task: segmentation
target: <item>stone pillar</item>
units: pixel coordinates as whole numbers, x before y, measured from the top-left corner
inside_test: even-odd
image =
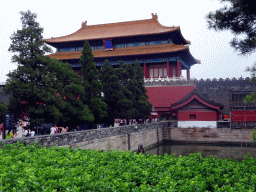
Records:
[[[190,69],[187,69],[187,80],[190,80]]]
[[[167,76],[170,77],[170,68],[169,61],[166,62],[167,68]]]
[[[181,75],[181,65],[180,61],[177,61],[177,77],[180,77]]]
[[[143,67],[144,74],[144,78],[147,78],[146,73],[147,72],[146,69],[146,63],[144,63],[144,69]]]

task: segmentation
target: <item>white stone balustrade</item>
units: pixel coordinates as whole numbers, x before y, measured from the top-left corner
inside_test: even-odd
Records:
[[[172,77],[168,78],[170,77],[160,78],[162,77],[156,78],[151,78],[153,77],[149,78],[145,78],[144,76],[144,83],[152,82],[151,83],[154,81],[157,82],[162,81],[160,82],[168,81],[166,82],[174,81],[174,82],[179,80],[186,81],[188,80],[184,79],[181,75],[180,77]]]

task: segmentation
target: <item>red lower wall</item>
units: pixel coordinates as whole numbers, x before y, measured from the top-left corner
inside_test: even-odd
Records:
[[[256,111],[244,111],[240,110],[242,111],[233,111],[229,112],[231,113],[231,121],[234,122],[252,121],[256,121]]]
[[[184,112],[178,112],[178,120],[181,121],[215,121],[219,120],[218,117],[218,116],[217,112],[213,111],[209,112],[205,111],[204,112],[196,111],[188,111]],[[193,114],[195,115],[195,119],[191,119],[190,115],[191,115]]]

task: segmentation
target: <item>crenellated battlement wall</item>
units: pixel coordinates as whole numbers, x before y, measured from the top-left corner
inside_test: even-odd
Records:
[[[249,77],[245,78],[240,77],[242,78],[235,79],[237,78],[228,79],[230,78],[225,79],[219,78],[221,79],[205,79],[207,80],[202,79],[198,80],[196,79],[192,79],[188,81],[184,79],[174,80],[169,80],[169,81],[162,79],[158,81],[147,82],[145,83],[145,87],[149,87],[172,86],[196,86],[196,89],[206,96],[210,99],[214,100],[216,102],[220,103],[225,107],[222,111],[223,114],[228,115],[230,114],[230,107],[231,95],[233,91],[246,92],[256,92],[256,80],[255,82],[251,82]],[[2,87],[0,87],[0,100],[4,101],[4,103],[8,104],[8,98],[11,96],[2,92],[1,94]]]
[[[251,83],[250,78],[244,78],[246,79],[240,78],[238,79],[234,78],[231,80],[227,78],[228,79],[215,79],[209,80],[211,79],[202,80],[204,79],[196,80],[190,80],[196,85],[196,89],[200,91],[200,92],[216,102],[220,103],[225,107],[222,111],[223,114],[229,115],[230,113],[230,108],[231,96],[232,92],[236,91],[243,92],[256,92],[256,82],[252,82]]]
[[[195,86],[198,91],[199,91],[210,99],[223,105],[225,107],[222,111],[223,114],[228,115],[230,114],[230,108],[231,96],[232,92],[236,91],[241,92],[256,92],[256,82],[251,82],[249,77],[245,78],[240,77],[242,78],[222,79],[223,78],[218,79],[214,78],[215,79],[205,79],[207,80],[201,79],[200,80],[194,79],[188,80],[188,81],[183,79],[175,80],[169,80],[169,81],[162,79],[158,81],[145,82],[145,86],[147,87],[151,87],[172,86]]]

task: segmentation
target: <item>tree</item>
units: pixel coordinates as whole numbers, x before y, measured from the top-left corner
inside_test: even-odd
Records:
[[[98,76],[98,71],[96,68],[94,61],[94,57],[92,53],[92,50],[90,46],[88,41],[85,41],[82,52],[82,56],[80,58],[81,70],[83,78],[85,90],[85,98],[84,100],[85,104],[89,106],[89,108],[92,112],[96,123],[102,122],[103,118],[107,116],[107,107],[106,103],[102,100],[102,95],[101,97],[102,91],[102,83],[99,81]]]
[[[76,124],[79,121],[92,121],[93,117],[89,109],[84,103],[80,101],[80,96],[86,95],[82,86],[82,78],[73,71],[71,65],[67,63],[63,63],[55,59],[52,59],[43,55],[50,50],[44,43],[43,36],[42,37],[43,29],[35,20],[37,15],[28,11],[26,12],[21,12],[22,29],[13,34],[11,37],[12,42],[9,49],[10,52],[14,52],[16,54],[12,57],[12,61],[18,63],[18,68],[12,72],[8,74],[7,85],[6,83],[5,91],[12,94],[9,100],[9,106],[10,112],[14,113],[16,117],[24,117],[25,115],[29,115],[31,125],[39,125],[42,123],[57,123],[61,121],[67,123],[74,120]],[[72,120],[70,117],[76,118]]]
[[[9,107],[11,112],[15,113],[16,116],[29,116],[32,125],[39,125],[43,123],[55,123],[62,122],[69,125],[87,121],[93,121],[93,117],[87,105],[82,102],[85,94],[82,84],[82,78],[73,71],[71,65],[67,63],[63,63],[55,59],[45,58],[45,62],[48,64],[41,68],[31,72],[31,68],[23,66],[18,66],[18,69],[8,74],[8,78],[5,90],[13,94],[12,95],[9,100]],[[31,78],[31,76],[36,77],[42,77],[36,82],[24,81]]]
[[[252,0],[221,0],[221,2],[228,2],[228,5],[226,5],[222,8],[214,12],[210,12],[207,17],[208,24],[209,28],[217,30],[231,30],[236,36],[243,35],[243,39],[234,38],[232,42],[231,41],[231,45],[242,54],[249,54],[256,50],[256,8],[255,10],[256,5],[256,1]]]
[[[12,62],[16,62],[21,65],[35,69],[41,67],[40,61],[40,57],[38,56],[43,56],[46,52],[51,52],[51,49],[47,46],[46,45],[42,35],[43,33],[43,28],[41,27],[40,26],[38,22],[36,22],[37,14],[33,13],[29,10],[26,12],[20,12],[21,15],[22,29],[15,32],[10,37],[12,42],[8,50],[11,52],[18,53],[12,56]]]
[[[148,102],[148,97],[146,94],[147,91],[144,85],[144,74],[139,62],[136,59],[134,66],[134,70],[133,85],[128,88],[132,91],[132,92],[134,96],[133,98],[134,100],[134,107],[138,112],[138,116],[137,114],[136,119],[145,119],[149,118],[152,110],[152,104]]]
[[[105,119],[107,123],[108,124],[112,124],[113,126],[113,120],[116,118],[127,118],[128,115],[131,119],[131,113],[130,109],[133,104],[128,98],[127,100],[127,94],[129,94],[128,90],[123,86],[120,83],[119,77],[116,75],[113,68],[108,60],[105,60],[104,64],[100,73],[100,79],[102,83],[103,86],[104,100],[107,105],[107,109],[108,115]]]
[[[49,66],[44,70],[47,72],[47,76],[51,75],[51,79],[47,78],[53,84],[49,84],[48,87],[57,86],[52,88],[56,89],[55,93],[61,100],[60,104],[58,101],[57,106],[61,113],[60,118],[60,122],[68,125],[71,127],[76,127],[80,123],[93,122],[94,118],[92,113],[89,108],[85,103],[85,90],[83,84],[83,78],[74,72],[71,65],[67,63],[63,63],[55,59],[50,59]]]
[[[0,124],[3,123],[4,123],[6,114],[8,113],[8,109],[7,105],[5,105],[1,100],[0,102]]]
[[[136,60],[134,65],[132,68],[132,65],[121,62],[120,68],[117,68],[115,71],[119,78],[120,78],[120,83],[128,90],[124,92],[127,94],[127,99],[128,99],[132,101],[131,109],[132,117],[130,118],[139,119],[144,119],[149,118],[152,109],[152,105],[147,101],[148,97],[146,94],[146,90],[144,84],[144,76],[143,71],[138,60]]]
[[[221,2],[228,2],[229,4],[218,10],[214,12],[210,12],[207,17],[208,24],[209,28],[217,30],[231,30],[236,36],[243,35],[244,38],[241,39],[235,38],[232,40],[231,45],[233,47],[237,50],[243,55],[250,54],[255,51],[256,47],[256,1],[254,0],[221,0]],[[256,100],[254,92],[253,94],[247,95],[244,99],[244,103],[254,102],[254,104]],[[250,80],[254,81],[256,68],[256,62],[253,67],[247,67],[246,71],[251,72],[252,79]]]
[[[32,111],[41,110],[37,109],[35,93],[37,89],[36,90],[36,85],[40,84],[41,75],[39,76],[38,72],[41,68],[47,64],[44,60],[43,55],[46,53],[51,51],[51,49],[45,45],[42,34],[43,33],[43,29],[36,20],[37,16],[35,13],[31,13],[29,10],[26,12],[20,12],[21,15],[22,29],[15,32],[11,35],[11,44],[8,50],[11,52],[15,53],[12,57],[12,62],[18,62],[18,69],[12,73],[8,74],[9,79],[7,80],[7,84],[5,88],[7,92],[13,93],[13,96],[11,97],[9,102],[10,110],[16,113],[25,113],[25,111],[30,113],[32,118],[34,116]]]

